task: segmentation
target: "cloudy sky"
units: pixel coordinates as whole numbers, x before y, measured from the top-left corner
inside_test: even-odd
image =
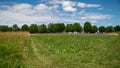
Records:
[[[106,26],[111,25],[115,26],[116,25],[120,25],[120,0],[0,0],[0,25],[9,25],[18,24],[20,26],[24,24],[28,24],[29,25],[33,23],[38,24],[47,24],[53,22],[62,22],[66,24],[69,23],[79,22],[82,26],[84,23],[84,22],[89,21],[93,24],[91,25],[103,26],[101,25]]]

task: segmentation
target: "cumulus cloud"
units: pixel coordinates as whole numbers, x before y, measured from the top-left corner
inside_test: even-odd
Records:
[[[60,3],[59,4],[54,4],[50,5],[41,3],[37,5],[34,6],[30,4],[20,3],[22,4],[15,4],[11,6],[7,5],[0,5],[2,9],[0,9],[0,24],[12,24],[17,23],[15,24],[21,25],[25,23],[28,24],[34,23],[39,24],[44,24],[42,23],[46,24],[52,22],[60,22],[69,23],[73,22],[72,23],[77,21],[78,22],[84,22],[89,20],[90,21],[95,22],[99,20],[108,19],[112,18],[110,17],[112,16],[105,14],[107,15],[103,14],[94,14],[96,13],[90,14],[86,14],[88,13],[84,11],[86,10],[82,10],[78,12],[77,11],[77,7],[76,9],[77,4],[76,2],[70,1],[64,1],[64,0],[62,1],[58,0],[58,2],[56,3]],[[63,10],[58,10],[58,8],[65,10],[63,12],[60,12]],[[71,13],[64,12],[65,11],[73,12],[70,14]],[[89,3],[89,7],[92,7],[94,6],[91,6]],[[61,4],[62,5],[58,5],[60,4]]]
[[[72,7],[72,6],[68,6],[63,8],[66,12],[67,11],[75,12],[76,10],[77,9]]]
[[[8,24],[13,23],[11,24],[15,23],[19,25],[23,24],[24,23],[30,24],[33,23],[37,23],[41,24],[42,23],[53,22],[57,20],[58,20],[60,19],[56,16],[55,16],[54,12],[50,11],[49,12],[49,7],[47,5],[43,4],[39,4],[35,6],[33,6],[29,4],[16,4],[12,6],[8,6],[10,7],[2,10],[0,10],[0,16],[1,14],[0,19],[0,24]],[[56,9],[57,7],[58,6],[54,6],[52,7]]]
[[[77,9],[72,6],[75,6],[76,4],[76,2],[68,1],[64,1],[62,4],[63,10],[68,11],[75,12]]]
[[[12,8],[15,10],[19,10],[30,9],[32,8],[32,5],[28,4],[15,4]]]
[[[44,10],[47,10],[49,7],[47,5],[43,4],[38,4],[38,5],[33,8],[40,11]]]
[[[71,6],[75,6],[77,4],[75,2],[69,1],[64,1],[62,4],[63,7]]]
[[[52,9],[56,9],[54,10],[58,9],[59,5],[52,5],[54,6],[50,6],[49,9],[51,10]]]
[[[102,5],[94,4],[90,4],[79,2],[77,5],[78,7],[83,8],[93,8],[100,7]]]

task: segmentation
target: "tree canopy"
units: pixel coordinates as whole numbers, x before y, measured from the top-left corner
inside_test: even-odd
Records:
[[[95,25],[92,26],[90,22],[85,22],[82,28],[81,24],[78,22],[74,22],[73,24],[69,24],[59,23],[50,23],[47,25],[43,24],[39,25],[35,24],[31,24],[29,27],[27,24],[23,24],[20,29],[20,26],[19,28],[17,24],[13,24],[12,26],[4,25],[0,25],[0,32],[15,31],[29,31],[31,33],[54,33],[69,32],[77,32],[81,33],[82,32],[89,33],[93,33],[100,32],[98,33],[111,32],[115,32],[113,31],[117,32],[120,31],[120,25],[112,26],[106,26],[108,27],[102,26],[98,27]]]
[[[84,32],[86,33],[90,33],[92,27],[90,22],[85,22],[84,27]]]
[[[102,33],[106,31],[106,28],[104,26],[100,26],[98,29],[100,33]]]

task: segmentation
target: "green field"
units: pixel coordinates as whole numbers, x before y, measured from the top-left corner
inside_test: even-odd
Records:
[[[12,58],[12,57],[4,59],[3,58],[4,62],[0,60],[0,68],[23,68],[21,67],[30,68],[119,68],[120,66],[120,40],[119,36],[105,35],[75,35],[49,34],[35,34],[37,35],[33,35],[25,37],[22,34],[21,37],[15,36],[14,35],[15,39],[20,39],[21,41],[16,40],[10,38],[12,37],[6,37],[8,38],[3,40],[5,42],[1,41],[1,38],[3,38],[3,36],[0,37],[0,44],[1,44],[2,42],[2,46],[1,45],[0,46],[0,54],[3,54],[4,55],[3,56],[0,55],[0,57],[0,58],[14,54],[17,54],[21,56],[21,58],[19,58],[19,56],[16,58]],[[6,47],[4,46],[13,45],[10,51],[9,47]],[[11,42],[5,41],[8,39],[12,39],[10,40],[12,41]],[[3,47],[5,48],[4,51],[1,47]],[[6,53],[4,54],[2,53],[5,51]],[[15,45],[14,42],[16,41],[17,41]],[[5,62],[6,61],[8,62],[10,63],[5,63]],[[20,44],[21,42],[22,41],[24,41],[21,44]],[[7,66],[11,66],[12,67],[7,67]],[[19,46],[22,45],[22,46],[23,47]],[[13,60],[15,61],[11,62]],[[22,55],[21,53],[22,51]],[[17,61],[18,60],[20,61]],[[13,66],[14,65],[16,66]]]

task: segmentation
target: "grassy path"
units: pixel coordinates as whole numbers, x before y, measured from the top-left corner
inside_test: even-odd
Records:
[[[35,42],[36,41],[32,39],[34,38],[30,38],[31,42],[31,47],[33,52],[34,58],[33,57],[34,61],[33,68],[46,68],[48,66],[49,68],[50,64],[50,59],[49,61],[48,57],[46,57],[43,55],[39,53],[39,51],[38,46],[42,46],[40,44],[36,44]]]

